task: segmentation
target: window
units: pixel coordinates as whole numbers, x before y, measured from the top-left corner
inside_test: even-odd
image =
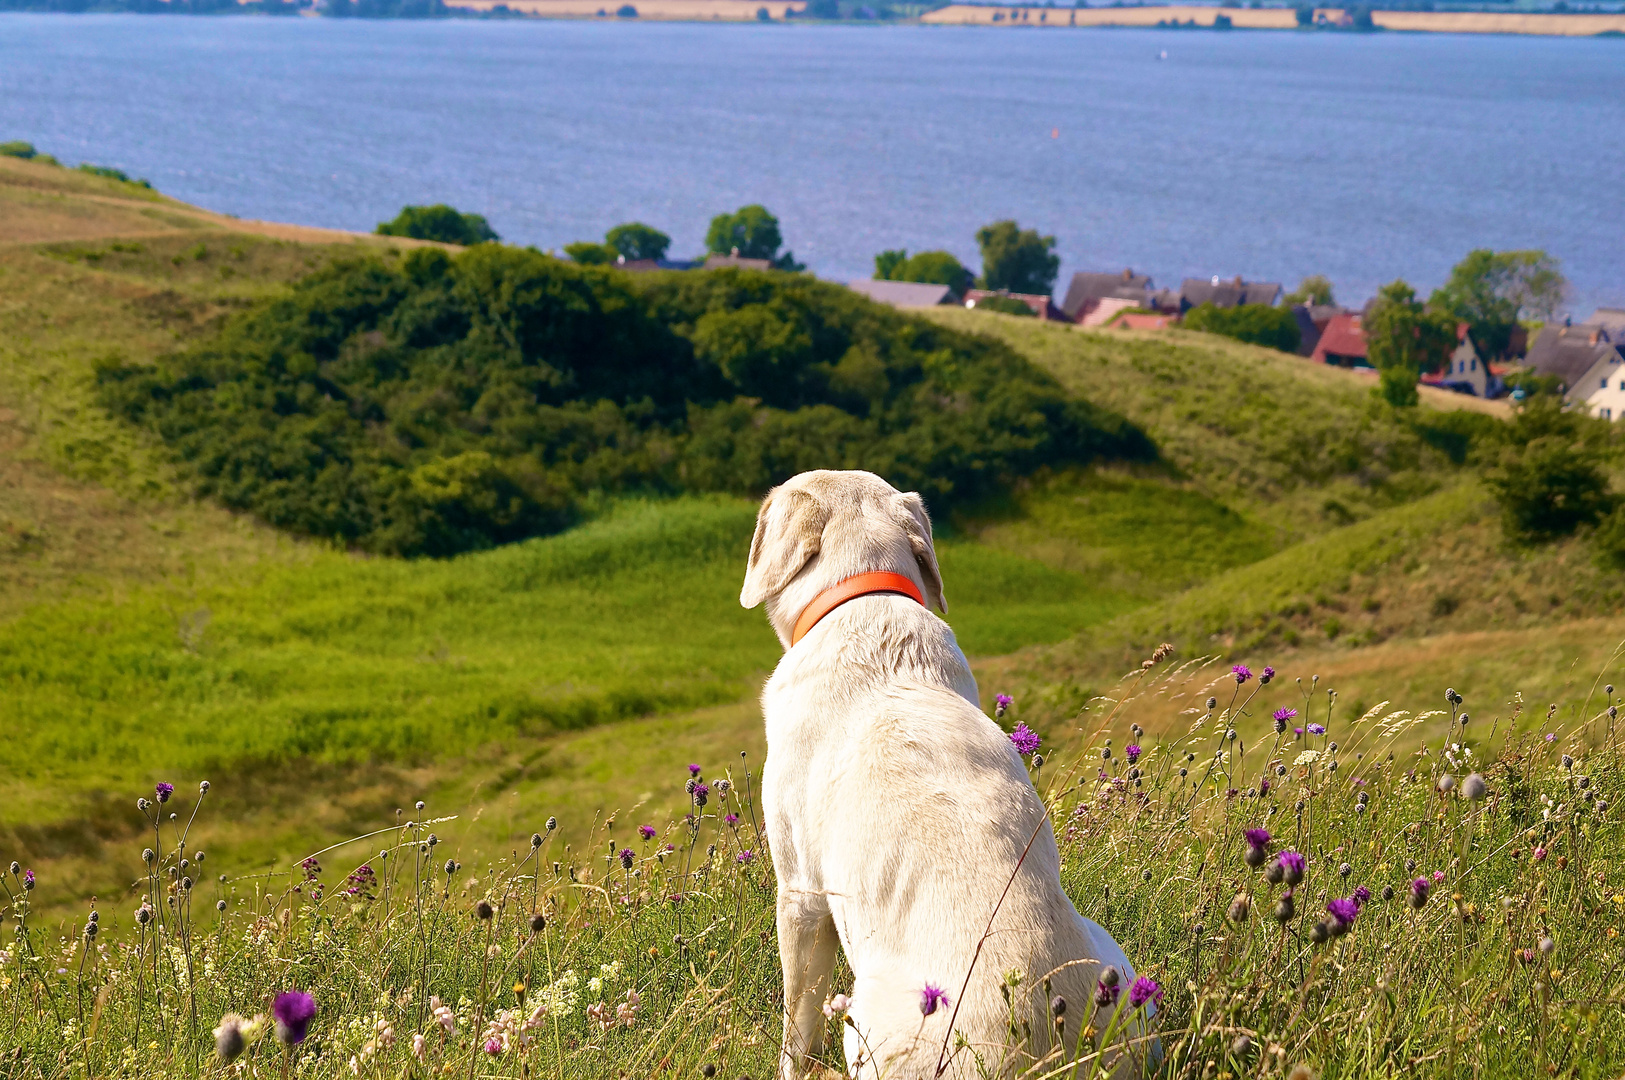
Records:
[[[1611,409],[1607,407],[1602,407],[1599,412],[1600,418],[1606,421],[1612,419],[1611,414]]]
[[[1476,358],[1473,358],[1470,363],[1470,370],[1476,373],[1477,365]]]

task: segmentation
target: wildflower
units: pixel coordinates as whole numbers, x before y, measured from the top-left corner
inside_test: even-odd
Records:
[[[1267,684],[1272,681],[1276,674],[1275,669],[1271,666],[1266,665],[1260,676],[1260,680],[1261,684]]]
[[[1554,733],[1547,733],[1544,740],[1548,743],[1552,743],[1555,742],[1556,737]]]
[[[1024,723],[1018,723],[1009,736],[1010,740],[1020,755],[1031,755],[1040,747],[1041,737]]]
[[[1340,864],[1338,871],[1340,877],[1346,878],[1352,873],[1352,867],[1349,863],[1345,862]]]
[[[420,1032],[413,1035],[411,1050],[414,1057],[421,1061],[423,1059],[426,1048],[426,1039]]]
[[[691,777],[698,778],[702,771],[701,766],[691,762],[687,767]]]
[[[737,814],[730,812],[724,816],[724,821],[728,826],[733,827],[738,825],[741,819]]]
[[[743,864],[747,864],[753,861],[755,857],[753,851],[748,849],[740,852],[736,858],[738,863]]]
[[[1244,893],[1236,896],[1229,907],[1227,917],[1231,922],[1239,924],[1246,921],[1250,912],[1250,898]]]
[[[851,1002],[849,996],[844,994],[836,994],[826,1000],[823,1006],[823,1011],[826,1018],[832,1019],[836,1016],[844,1014],[850,1009]]]
[[[157,799],[160,804],[167,803],[174,791],[174,785],[164,782],[158,782],[155,787],[155,791]]]
[[[556,817],[550,816],[545,823],[546,830],[550,833],[558,828],[558,823]]]
[[[920,1008],[922,1015],[927,1016],[933,1015],[939,1007],[951,1004],[951,1000],[943,989],[927,982],[921,991]]]
[[[1456,784],[1454,777],[1447,773],[1440,776],[1437,785],[1439,791],[1446,793],[1450,792],[1455,788]]]
[[[628,989],[626,1001],[616,1004],[616,1019],[624,1026],[629,1028],[635,1026],[639,1009],[641,1005],[641,997],[635,989]],[[537,1027],[540,1023],[541,1018],[537,1017]]]
[[[718,796],[725,798],[731,789],[733,784],[726,777],[715,782],[714,789]]]
[[[646,824],[639,827],[639,833],[645,841],[652,839],[656,834],[656,829],[651,825]]]
[[[1232,667],[1232,674],[1235,680],[1238,685],[1245,683],[1253,677],[1251,670],[1245,664],[1239,664]]]
[[[452,1009],[441,1002],[437,996],[432,996],[430,1000],[432,1017],[443,1029],[448,1034],[454,1031],[456,1024],[456,1018]]]
[[[241,1055],[258,1031],[258,1026],[263,1023],[263,1017],[257,1017],[252,1022],[235,1013],[229,1013],[224,1015],[213,1033],[215,1037],[217,1055],[222,1062],[231,1062]]]
[[[1290,887],[1295,886],[1302,881],[1306,865],[1304,856],[1294,851],[1282,851],[1278,857],[1278,862],[1281,867],[1283,880]]]
[[[1153,1004],[1160,1004],[1163,996],[1163,991],[1155,981],[1145,976],[1139,976],[1132,985],[1129,992],[1129,1002],[1132,1007],[1137,1009],[1149,1002]]]
[[[483,1048],[488,1055],[498,1055],[503,1052],[504,1046],[502,1039],[494,1036],[487,1040]]]
[[[1340,936],[1347,933],[1351,928],[1359,912],[1359,903],[1352,898],[1338,898],[1327,902],[1326,910],[1333,920],[1332,931],[1334,935]]]
[[[1125,748],[1124,752],[1129,765],[1133,766],[1141,755],[1143,750],[1137,745],[1131,745]]]
[[[1411,882],[1410,889],[1410,903],[1413,909],[1419,910],[1426,905],[1432,886],[1426,877],[1418,877]]]
[[[1357,907],[1362,907],[1371,900],[1372,893],[1365,885],[1360,885],[1355,888],[1351,896]]]
[[[1258,788],[1258,795],[1262,797],[1267,795],[1271,789],[1271,784],[1267,778],[1261,778]]]
[[[24,872],[23,883],[24,890],[31,891],[35,888],[35,875],[31,868]]]
[[[1013,696],[1001,693],[995,697],[995,716],[1001,719],[1012,705],[1013,707]]]
[[[1385,885],[1382,890],[1381,897],[1384,901],[1390,901],[1394,898],[1395,892],[1391,885]]]
[[[1271,834],[1264,828],[1252,828],[1245,831],[1244,835],[1248,848],[1244,856],[1244,860],[1249,867],[1257,868],[1266,861],[1268,853],[1267,848],[1271,841]]]
[[[635,852],[629,848],[623,848],[618,853],[618,857],[621,864],[625,869],[629,869],[633,866],[635,859]]]
[[[1311,939],[1316,944],[1323,944],[1329,939],[1332,934],[1332,926],[1326,921],[1322,920],[1314,925],[1311,929]]]
[[[1443,870],[1435,870],[1432,875],[1432,879],[1435,884],[1441,883],[1447,878]]]
[[[1119,971],[1114,967],[1105,967],[1097,981],[1097,987],[1095,995],[1095,1001],[1097,1005],[1103,1008],[1113,1005],[1117,1000],[1119,992]]]
[[[1326,729],[1323,725],[1316,723],[1311,723],[1307,725],[1307,732],[1312,735],[1322,735],[1326,734]]]
[[[314,1018],[316,1011],[314,999],[310,994],[295,990],[279,993],[273,1003],[276,1036],[283,1043],[289,1045],[300,1043],[305,1039],[310,1021]]]
[[[1273,713],[1275,731],[1279,734],[1284,732],[1288,723],[1298,716],[1298,710],[1291,708],[1280,708]]]
[[[706,805],[710,792],[709,786],[703,783],[697,783],[692,793],[693,800],[695,805],[702,807]]]
[[[1485,798],[1487,787],[1484,777],[1478,773],[1473,773],[1467,777],[1462,786],[1462,795],[1470,801],[1479,801]]]
[[[1274,910],[1273,915],[1276,920],[1284,924],[1294,918],[1296,913],[1293,893],[1289,890],[1283,893]]]

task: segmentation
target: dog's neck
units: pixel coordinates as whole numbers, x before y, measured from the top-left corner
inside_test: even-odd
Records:
[[[824,617],[843,604],[866,595],[883,594],[899,594],[910,598],[924,607],[925,599],[918,585],[907,577],[893,572],[879,571],[852,576],[821,592],[802,610],[793,627],[790,643],[792,647],[808,634]]]
[[[799,619],[825,593],[839,587],[842,582],[869,574],[882,573],[900,576],[913,586],[913,598],[924,602],[924,580],[911,553],[892,551],[877,547],[846,558],[833,558],[829,552],[815,556],[790,584],[766,601],[765,608],[770,623],[786,651],[800,640],[794,633]],[[875,590],[881,592],[900,592],[900,588]]]

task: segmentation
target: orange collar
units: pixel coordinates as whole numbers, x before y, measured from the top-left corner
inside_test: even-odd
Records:
[[[902,594],[925,606],[925,600],[918,586],[906,576],[892,572],[869,572],[850,577],[819,594],[802,612],[795,625],[791,640],[792,647],[807,635],[819,621],[842,604],[864,595],[887,593]]]

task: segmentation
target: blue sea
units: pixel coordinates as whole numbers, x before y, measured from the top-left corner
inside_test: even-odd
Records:
[[[759,201],[779,215],[789,247],[812,271],[835,280],[868,275],[877,250],[947,248],[974,266],[976,228],[1007,216],[1056,237],[1064,272],[1133,267],[1168,285],[1189,274],[1287,281],[1323,272],[1351,304],[1397,276],[1429,290],[1469,248],[1544,248],[1563,263],[1576,316],[1625,297],[1625,40],[1435,35],[696,24],[539,21],[361,22],[308,18],[0,15],[0,139],[24,138],[65,161],[116,165],[179,198],[234,215],[367,230],[408,203],[445,202],[486,215],[506,240],[553,249],[636,218],[673,235],[673,257],[698,253],[711,215]]]

